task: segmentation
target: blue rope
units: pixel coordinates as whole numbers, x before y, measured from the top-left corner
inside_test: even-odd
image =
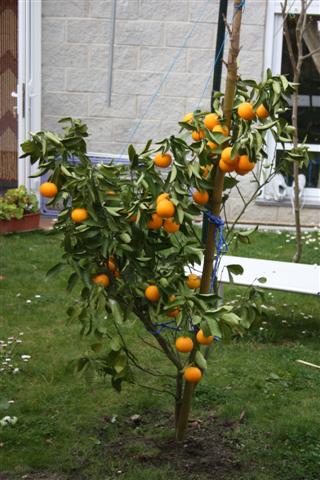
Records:
[[[215,262],[211,278],[211,291],[214,286],[214,281],[216,277],[219,264],[221,256],[228,251],[228,245],[225,240],[223,233],[224,223],[220,216],[216,216],[211,213],[208,209],[205,213],[205,215],[208,219],[209,222],[215,224],[216,226],[215,234],[216,256]]]
[[[136,126],[134,127],[127,143],[124,147],[122,151],[121,155],[124,155],[128,146],[131,142],[132,139],[139,128],[142,122],[158,95],[161,89],[179,58],[189,39],[190,39],[201,20],[204,15],[207,11],[207,7],[212,0],[207,0],[202,10],[198,16],[193,26],[189,32],[186,36],[181,46],[178,50],[171,63],[167,71],[163,77],[159,85],[146,106]]]
[[[153,326],[157,329],[149,332],[153,334],[153,335],[160,334],[162,330],[163,329],[165,328],[170,329],[176,331],[180,331],[181,329],[180,327],[176,327],[169,325],[176,322],[174,321],[176,320],[169,320],[171,321],[163,322],[164,323],[159,322],[153,323]]]

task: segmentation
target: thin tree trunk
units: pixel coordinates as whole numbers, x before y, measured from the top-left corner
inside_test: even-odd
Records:
[[[233,103],[236,88],[237,74],[237,59],[240,48],[240,32],[242,12],[241,0],[234,0],[234,11],[227,67],[228,72],[227,75],[224,102],[224,114],[227,127],[230,128]],[[200,290],[201,294],[210,292],[211,277],[213,269],[213,264],[215,252],[215,235],[216,225],[209,223],[204,255],[204,264]],[[176,437],[179,441],[183,440],[188,422],[191,406],[192,396],[196,386],[187,382],[186,381],[178,420],[176,424]],[[217,167],[213,182],[213,189],[209,203],[209,210],[217,217],[220,213],[224,180],[224,173]],[[190,354],[189,363],[193,362],[198,345]]]
[[[294,192],[294,211],[295,219],[296,241],[296,249],[295,253],[293,257],[293,262],[299,263],[302,251],[301,226],[300,211],[299,184],[298,180],[299,172],[299,162],[295,160],[293,164]],[[295,129],[293,140],[293,145],[295,149],[298,145],[298,124],[297,120],[298,108],[298,89],[292,94],[292,123]],[[294,82],[298,83],[301,72],[295,71],[294,78]]]

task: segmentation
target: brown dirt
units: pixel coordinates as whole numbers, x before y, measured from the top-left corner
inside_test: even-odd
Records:
[[[237,424],[230,422],[218,422],[213,412],[208,414],[204,417],[190,420],[185,440],[181,442],[176,442],[172,434],[174,419],[170,416],[155,410],[155,412],[145,412],[136,423],[129,419],[120,427],[118,439],[107,444],[105,450],[106,457],[113,455],[117,452],[117,457],[120,461],[116,467],[125,478],[125,467],[122,462],[124,458],[130,458],[130,465],[137,463],[161,469],[166,465],[169,469],[174,471],[177,477],[182,480],[205,480],[209,479],[222,480],[226,478],[236,478],[241,466],[235,455],[236,448],[227,437],[228,431],[230,434]]]

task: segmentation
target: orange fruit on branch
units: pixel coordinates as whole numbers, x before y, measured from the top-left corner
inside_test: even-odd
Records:
[[[212,130],[212,132],[216,133],[220,133],[224,135],[224,136],[228,136],[229,132],[228,128],[225,126],[220,125],[216,125]]]
[[[183,353],[188,353],[192,351],[194,345],[192,339],[188,337],[178,337],[176,340],[175,344],[176,348],[177,351]]]
[[[204,123],[205,127],[211,130],[220,123],[218,115],[214,113],[209,113],[211,114],[207,114],[204,118]]]
[[[180,228],[180,224],[176,223],[173,218],[167,218],[169,219],[165,219],[163,225],[163,229],[168,233],[176,233]]]
[[[101,284],[106,288],[109,286],[110,282],[110,281],[109,277],[105,274],[98,274],[92,278],[93,283],[97,284]]]
[[[56,185],[52,182],[45,182],[40,185],[40,189],[39,190],[41,195],[48,198],[52,198],[56,196],[58,192],[58,189]]]
[[[196,338],[198,343],[202,345],[206,345],[206,346],[212,343],[213,341],[213,336],[211,335],[207,337],[204,335],[203,330],[199,330],[197,333]]]
[[[178,316],[180,312],[180,308],[178,306],[167,312],[167,316],[172,317],[174,318]],[[176,296],[174,295],[170,295],[169,300],[169,302],[174,302],[176,300]]]
[[[242,102],[238,107],[238,108],[237,112],[239,117],[247,121],[250,121],[254,119],[255,115],[254,109],[252,104],[248,102]]]
[[[190,123],[194,120],[194,116],[192,112],[191,112],[187,114],[183,117],[182,122],[186,123]]]
[[[266,108],[265,108],[263,104],[260,104],[256,110],[256,114],[259,119],[266,119],[269,115],[269,113]]]
[[[202,376],[202,374],[201,370],[197,367],[187,367],[184,371],[184,379],[188,382],[193,383],[197,383],[201,380]]]
[[[167,168],[172,162],[172,157],[169,153],[161,154],[163,153],[159,153],[155,156],[154,160],[154,164],[159,167],[162,168]]]
[[[160,298],[160,293],[158,287],[155,285],[149,285],[145,290],[145,294],[146,298],[152,302],[155,302],[159,300]]]
[[[200,205],[204,205],[208,203],[209,199],[209,193],[206,191],[199,191],[195,190],[192,195],[193,199],[196,203]]]
[[[225,163],[221,158],[219,162],[219,167],[222,172],[226,173],[234,171],[236,166],[236,162],[233,163],[235,164],[229,164]]]
[[[250,162],[249,156],[247,155],[241,155],[238,160],[236,165],[235,169],[238,174],[243,175],[247,173],[252,170],[255,166],[255,164],[254,162]]]
[[[149,229],[154,230],[160,229],[163,223],[163,219],[156,213],[154,213],[149,221],[148,220],[147,226]]]
[[[112,272],[115,272],[116,270],[116,264],[115,259],[112,255],[111,258],[110,256],[106,263],[107,268]]]
[[[77,223],[80,223],[86,220],[89,216],[88,212],[86,208],[76,208],[72,210],[71,215],[72,220]]]
[[[213,149],[217,148],[218,145],[215,143],[211,141],[209,141],[208,140],[207,145],[211,150],[215,150]]]
[[[195,274],[190,274],[187,279],[187,286],[191,289],[195,289],[200,288],[201,282],[201,277],[200,277]]]
[[[167,193],[163,193],[159,195],[156,200],[156,204],[157,204],[162,200],[167,199],[169,198],[169,194]]]
[[[175,207],[173,203],[169,200],[167,199],[163,199],[157,204],[156,211],[157,215],[163,218],[169,218],[174,216],[175,212]]]
[[[193,131],[191,135],[194,141],[199,141],[204,138],[205,138],[205,132],[202,130],[198,130],[200,131]]]
[[[237,157],[236,156],[233,160],[231,157],[232,147],[227,147],[223,149],[221,153],[221,160],[225,163],[231,165],[235,164],[236,162]]]

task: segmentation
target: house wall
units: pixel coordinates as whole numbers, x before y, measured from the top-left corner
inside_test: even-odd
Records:
[[[199,104],[208,110],[211,79],[206,90],[202,96],[214,59],[219,1],[212,0],[117,0],[116,27],[114,46],[113,77],[111,107],[107,106],[107,78],[109,46],[111,26],[111,0],[43,0],[42,64],[42,128],[57,130],[57,120],[63,116],[74,116],[82,119],[88,124],[90,133],[89,150],[96,153],[125,154],[129,141],[139,147],[150,138],[156,141],[178,130],[177,121]],[[243,16],[243,24],[241,41],[242,47],[239,58],[239,70],[241,75],[259,80],[262,74],[264,57],[264,30],[267,0],[254,0],[247,3]],[[202,11],[203,16],[160,90],[159,94],[141,123],[136,133],[132,133],[177,52]],[[252,206],[248,217],[253,221],[259,221],[263,218],[280,219],[282,210],[276,207],[264,207]],[[228,214],[233,218],[240,202],[236,195]],[[252,190],[252,183],[244,179],[247,196]],[[226,41],[225,52],[229,46]]]

